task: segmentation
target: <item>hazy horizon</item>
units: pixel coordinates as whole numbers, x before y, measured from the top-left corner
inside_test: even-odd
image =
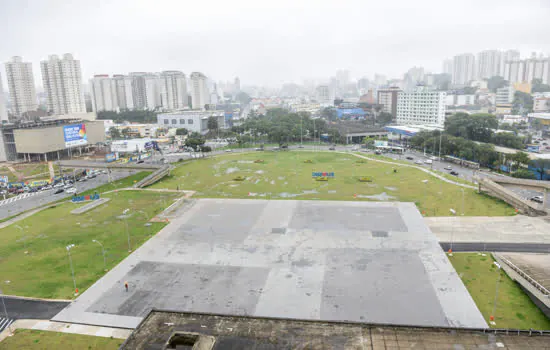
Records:
[[[39,1],[4,0],[0,8],[3,41],[0,47],[0,60],[3,64],[13,56],[22,56],[24,60],[32,62],[36,86],[42,86],[39,62],[52,54],[72,53],[81,63],[84,84],[95,74],[125,74],[134,71],[180,70],[187,74],[199,70],[215,81],[233,80],[237,75],[243,85],[279,86],[284,83],[302,84],[304,80],[325,81],[339,69],[348,69],[353,80],[365,76],[372,80],[375,73],[396,79],[415,65],[435,73],[441,72],[443,60],[464,52],[476,53],[488,49],[518,49],[525,58],[533,52],[549,55],[550,4],[537,1],[488,0],[481,2],[467,0],[460,3],[431,0],[382,2],[366,1],[279,1],[275,3],[263,3],[247,0],[232,2],[204,1],[191,4],[174,1],[158,0],[153,3],[142,0],[85,1],[77,0],[70,3],[61,0]],[[5,70],[2,64],[1,76],[7,91]]]

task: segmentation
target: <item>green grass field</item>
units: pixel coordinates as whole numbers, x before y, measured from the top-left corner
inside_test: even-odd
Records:
[[[112,200],[81,215],[70,214],[71,210],[85,204],[62,203],[53,208],[47,209],[0,230],[2,241],[0,248],[0,286],[4,293],[22,296],[65,299],[73,298],[73,285],[67,252],[65,248],[68,244],[77,244],[71,251],[78,289],[82,292],[104,274],[103,259],[100,246],[91,240],[96,239],[105,246],[108,270],[128,256],[128,246],[125,225],[126,221],[130,233],[132,250],[136,248],[149,238],[151,233],[157,233],[165,223],[152,223],[150,227],[144,227],[147,219],[142,210],[150,219],[172,203],[178,194],[140,191],[117,191],[103,196]],[[130,208],[130,213],[126,220],[119,217],[126,208]]]
[[[0,342],[0,350],[26,349],[33,350],[44,349],[53,350],[70,350],[68,349],[81,350],[85,349],[92,350],[117,350],[125,340],[65,333],[45,331],[22,329],[18,329],[13,336],[7,338]]]
[[[536,306],[515,282],[502,271],[497,300],[495,316],[496,325],[490,327],[497,328],[504,328],[550,330],[550,321]],[[488,324],[493,308],[497,281],[499,272],[497,267],[493,264],[493,260],[490,254],[483,256],[477,253],[455,253],[449,259],[459,275]]]
[[[462,203],[464,203],[464,214],[470,216],[493,216],[514,215],[514,210],[502,201],[478,194],[473,189],[464,189],[464,201],[462,201],[462,187],[447,183],[417,169],[364,160],[349,154],[322,152],[269,152],[259,152],[230,154],[198,160],[184,164],[172,171],[171,176],[153,185],[152,188],[184,189],[197,191],[195,197],[236,198],[292,199],[346,200],[388,200],[408,202],[415,202],[423,213],[428,216],[448,216],[451,208],[462,214]],[[327,181],[316,181],[310,176],[313,171],[335,172],[335,178]],[[370,176],[374,180],[370,183],[357,181],[364,176]],[[245,181],[234,181],[237,176],[245,177]],[[260,158],[265,163],[253,163]],[[311,164],[303,162],[311,159]],[[428,180],[426,185],[423,180]]]

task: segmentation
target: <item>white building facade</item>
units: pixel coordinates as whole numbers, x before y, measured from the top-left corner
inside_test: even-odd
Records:
[[[476,79],[487,79],[494,76],[498,76],[500,73],[500,67],[502,56],[502,52],[499,50],[486,50],[478,53],[477,64],[477,73]]]
[[[204,109],[205,105],[210,103],[210,96],[207,85],[207,77],[203,74],[199,72],[193,72],[190,77],[191,81],[192,93],[192,109]]]
[[[203,111],[193,110],[187,111],[180,111],[168,113],[162,113],[157,115],[157,123],[159,127],[168,128],[184,128],[191,132],[197,132],[201,133],[207,130],[208,118],[213,116],[217,119],[219,129],[226,129],[225,118],[225,112],[222,110]]]
[[[95,75],[90,81],[90,92],[92,104],[92,108],[94,112],[109,111],[117,111],[119,110],[116,81],[112,79],[107,75]]]
[[[418,87],[412,92],[399,92],[397,99],[397,115],[396,120],[398,125],[405,125],[434,124],[444,126],[446,108],[445,104],[446,98],[446,93],[439,91],[431,91],[424,87]]]
[[[513,87],[509,86],[508,87],[498,88],[496,91],[496,99],[495,101],[497,106],[502,105],[511,105],[513,101],[514,97],[515,90]]]
[[[0,122],[8,121],[8,116],[6,107],[6,103],[5,96],[3,91],[3,87],[1,75],[0,76]]]
[[[32,62],[23,62],[21,57],[15,55],[10,61],[5,63],[6,75],[8,83],[8,88],[10,93],[11,109],[13,114],[18,117],[29,111],[36,111],[38,107],[32,66]]]
[[[61,59],[56,55],[52,55],[46,60],[41,62],[41,68],[44,87],[47,97],[47,109],[57,115],[77,113],[86,113],[86,108],[82,88],[82,82],[80,60],[75,60],[71,54],[64,54]]]
[[[160,74],[161,100],[162,107],[169,110],[174,110],[186,108],[188,107],[187,83],[185,74],[179,71],[165,71]]]
[[[128,76],[120,75],[114,75],[113,78],[116,88],[116,93],[118,104],[119,109],[124,110],[132,110],[135,108],[132,87],[132,78]]]
[[[453,84],[460,85],[464,85],[469,84],[470,81],[475,79],[476,74],[475,73],[476,69],[475,62],[475,56],[469,52],[464,54],[458,55],[453,58],[453,69],[452,80]]]

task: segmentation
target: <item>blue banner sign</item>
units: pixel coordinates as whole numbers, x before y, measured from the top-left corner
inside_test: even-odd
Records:
[[[72,202],[76,203],[77,202],[81,202],[85,201],[96,200],[100,199],[100,195],[98,194],[93,194],[95,195],[77,196],[73,196],[72,201]]]
[[[65,143],[65,147],[70,147],[88,144],[85,124],[76,124],[72,125],[64,126],[63,129],[64,139]]]
[[[324,177],[333,178],[335,177],[335,173],[333,172],[312,172],[312,177]]]
[[[106,162],[110,163],[111,162],[116,161],[117,159],[116,153],[109,153],[105,155],[105,158]]]

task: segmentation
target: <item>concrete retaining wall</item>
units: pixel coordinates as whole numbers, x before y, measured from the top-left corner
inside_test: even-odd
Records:
[[[509,204],[513,206],[522,212],[530,216],[541,216],[548,215],[546,211],[535,206],[535,204],[525,200],[512,191],[496,183],[490,179],[487,178],[477,179],[479,186],[479,190],[488,192],[495,197],[503,200]]]

